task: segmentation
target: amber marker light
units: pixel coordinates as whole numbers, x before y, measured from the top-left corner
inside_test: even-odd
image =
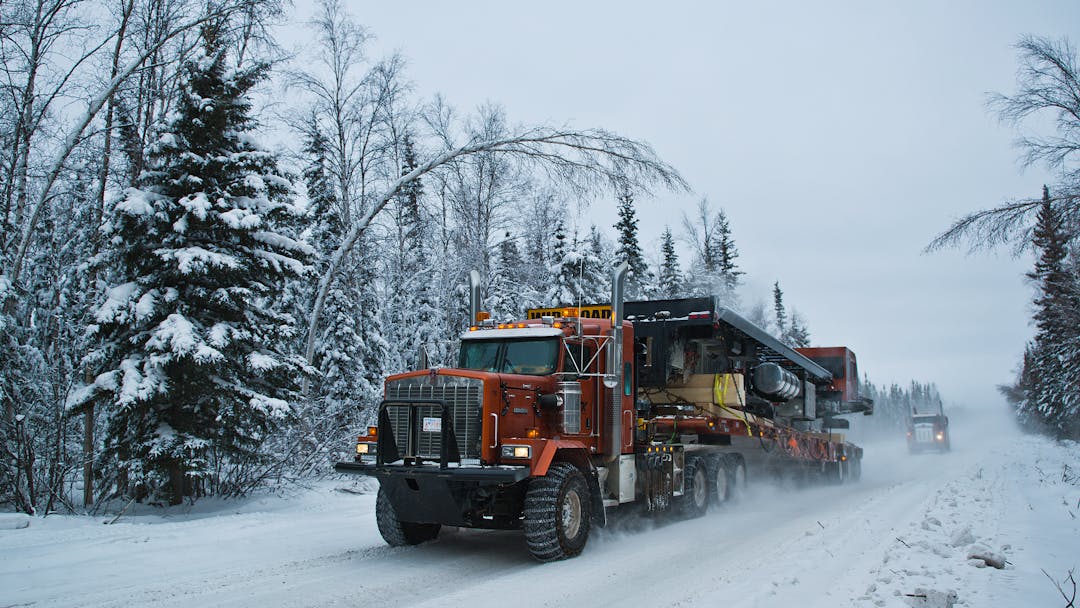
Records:
[[[527,431],[527,437],[531,439],[534,439],[539,437],[539,432],[537,428],[532,428]]]

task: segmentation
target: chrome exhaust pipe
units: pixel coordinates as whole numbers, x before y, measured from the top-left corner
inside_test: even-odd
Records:
[[[612,330],[608,356],[608,373],[603,384],[612,390],[609,417],[609,430],[610,440],[607,456],[608,461],[617,460],[621,454],[622,440],[622,388],[624,380],[622,367],[623,337],[623,302],[626,276],[628,271],[628,264],[624,262],[615,269],[612,279]]]
[[[470,327],[472,326],[479,325],[480,322],[478,318],[481,307],[482,294],[481,293],[481,277],[479,272],[475,269],[470,271],[470,302],[469,311],[470,317],[467,325]]]

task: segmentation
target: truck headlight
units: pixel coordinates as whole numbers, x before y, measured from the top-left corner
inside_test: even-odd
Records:
[[[940,433],[940,432],[936,434],[936,439],[939,441],[943,441],[944,437],[943,433]]]
[[[531,447],[529,446],[503,445],[501,449],[501,458],[527,459],[531,459]]]
[[[357,443],[356,453],[359,455],[371,455],[375,454],[377,450],[375,444],[367,443]]]

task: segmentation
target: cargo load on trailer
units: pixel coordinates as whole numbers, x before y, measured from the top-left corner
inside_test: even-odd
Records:
[[[409,372],[388,377],[376,424],[358,436],[355,459],[335,464],[336,471],[374,476],[380,481],[375,517],[382,536],[391,545],[417,544],[436,538],[442,525],[523,530],[531,554],[543,562],[575,556],[584,549],[592,526],[605,526],[609,511],[636,504],[650,513],[703,514],[711,504],[732,500],[751,478],[767,475],[825,478],[839,483],[859,478],[863,451],[835,431],[849,427],[844,415],[873,413],[872,401],[858,397],[854,354],[841,347],[842,369],[825,367],[834,350],[792,349],[709,297],[623,303],[625,263],[613,275],[611,304],[531,310],[522,321],[495,323],[482,312],[478,273],[472,273],[471,326],[463,335],[457,366]]]

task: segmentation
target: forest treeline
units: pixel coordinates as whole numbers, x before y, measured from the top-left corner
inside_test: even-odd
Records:
[[[494,104],[463,113],[441,98],[418,99],[399,56],[371,57],[370,35],[337,0],[321,1],[309,25],[310,42],[299,56],[289,57],[272,37],[276,27],[290,18],[281,0],[21,0],[0,5],[0,48],[4,77],[0,117],[0,389],[0,503],[25,512],[80,511],[113,499],[174,503],[207,495],[228,497],[326,472],[357,429],[370,421],[385,376],[420,364],[453,364],[457,337],[467,322],[467,272],[480,270],[488,307],[496,319],[520,317],[526,307],[607,301],[612,265],[629,263],[629,298],[716,295],[795,347],[809,343],[805,320],[786,305],[777,281],[772,304],[741,305],[736,295],[742,274],[728,216],[705,199],[653,248],[639,243],[635,201],[688,186],[648,145],[602,129],[517,125]],[[618,200],[618,216],[598,227],[578,211],[600,195]],[[290,144],[271,150],[264,137],[273,133]]]

